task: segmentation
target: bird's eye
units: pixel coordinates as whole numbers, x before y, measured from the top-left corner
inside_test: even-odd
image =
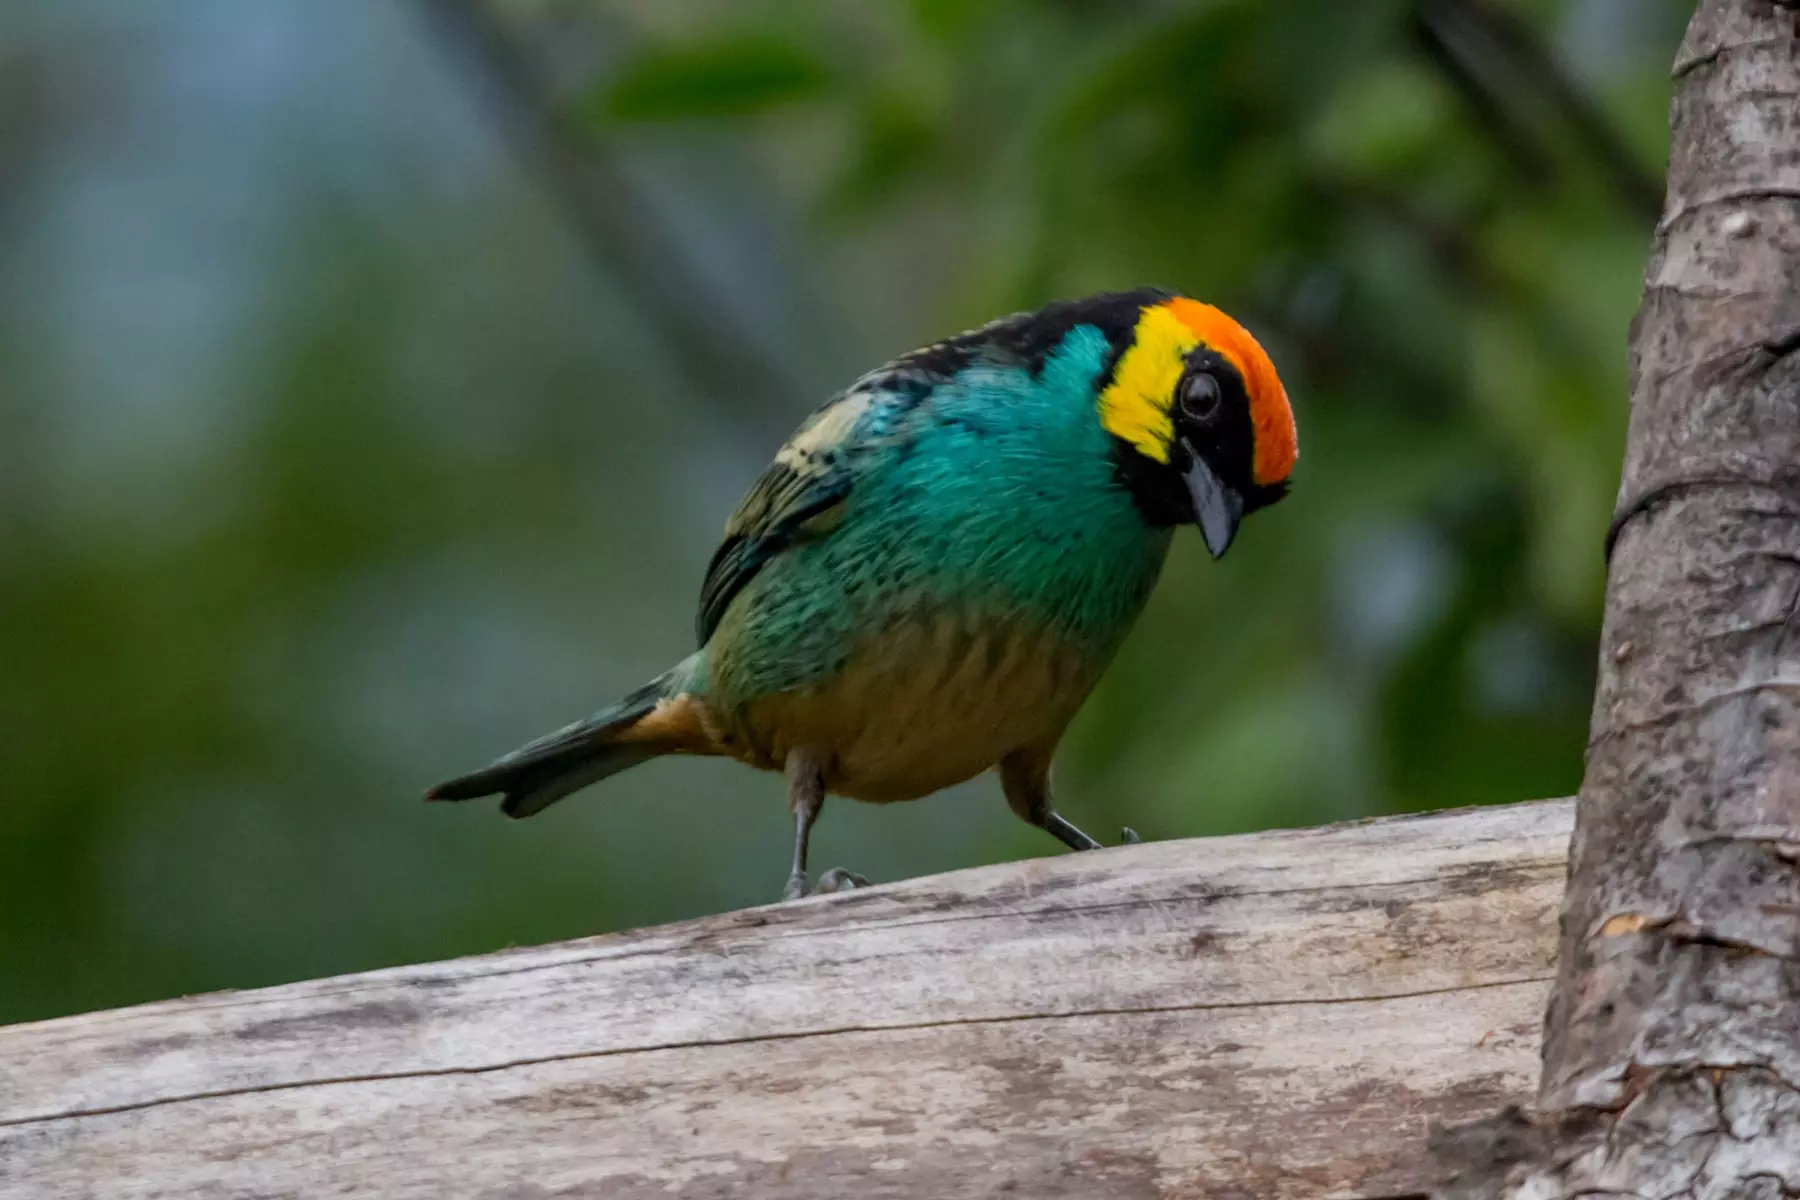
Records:
[[[1218,380],[1211,374],[1204,371],[1197,371],[1183,379],[1179,388],[1179,403],[1184,414],[1196,423],[1209,424],[1218,418],[1222,406],[1222,391]]]

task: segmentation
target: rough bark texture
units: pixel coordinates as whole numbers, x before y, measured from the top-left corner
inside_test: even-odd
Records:
[[[1415,1197],[1429,1185],[1428,1128],[1528,1098],[1551,971],[1571,806],[1560,802],[1308,831],[1154,844],[1025,862],[550,947],[0,1029],[0,1198],[514,1198],[890,1200]]]
[[[1559,974],[1547,1017],[1538,1116],[1510,1117],[1443,1137],[1449,1196],[1712,1198],[1800,1196],[1800,13],[1762,0],[1702,0],[1676,63],[1668,193],[1632,334],[1632,417],[1612,554],[1599,680],[1563,915]]]

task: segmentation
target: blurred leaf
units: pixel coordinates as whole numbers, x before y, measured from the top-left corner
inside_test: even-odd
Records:
[[[1320,109],[1308,137],[1312,155],[1320,162],[1344,169],[1385,174],[1429,164],[1446,135],[1447,114],[1441,85],[1417,63],[1388,61],[1348,83],[1338,98]]]
[[[66,64],[114,81],[91,98],[106,135],[69,138],[0,216],[0,646],[0,753],[17,785],[0,812],[0,1020],[455,955],[767,901],[786,853],[780,779],[722,761],[651,764],[520,827],[481,807],[420,806],[420,787],[607,701],[687,652],[693,588],[725,512],[774,446],[774,430],[747,437],[732,394],[692,396],[607,246],[582,261],[524,157],[493,153],[493,129],[432,98],[469,81],[428,63],[383,6],[278,6],[313,35],[290,43],[320,69],[232,74],[260,120],[217,121],[192,72],[272,19],[261,7],[158,5],[123,37],[71,38]],[[1097,834],[1129,822],[1153,838],[1570,792],[1579,781],[1600,620],[1602,536],[1616,487],[1626,411],[1624,337],[1641,285],[1647,223],[1581,162],[1555,105],[1527,106],[1551,169],[1530,178],[1450,63],[1421,47],[1407,0],[1324,6],[1313,0],[623,0],[518,6],[515,50],[559,83],[600,62],[573,116],[592,123],[644,122],[621,150],[655,179],[668,216],[654,253],[688,255],[698,306],[749,295],[770,348],[802,377],[828,357],[850,368],[1052,296],[1156,282],[1220,303],[1263,338],[1296,404],[1302,452],[1294,491],[1217,563],[1183,530],[1146,612],[1059,751],[1060,804]],[[1668,65],[1692,2],[1531,0],[1507,7],[1559,53],[1643,161],[1659,161],[1667,135]],[[937,800],[829,810],[819,852],[884,880],[1054,849],[981,778]],[[122,6],[62,5],[80,23]],[[694,118],[742,118],[693,136]]]
[[[1002,6],[1003,0],[909,0],[913,19],[920,29],[929,36],[952,43],[983,23],[994,10]],[[1008,6],[1018,13],[1025,9],[1025,5],[1012,3]]]
[[[829,66],[799,44],[770,35],[746,34],[641,50],[614,79],[603,85],[583,109],[594,117],[622,121],[658,121],[736,117],[756,113],[825,93],[834,78]]]
[[[920,176],[939,144],[936,124],[918,104],[905,96],[884,91],[869,98],[859,113],[858,139],[850,162],[833,187],[829,202],[830,209],[839,216],[862,213],[891,198],[908,183]]]

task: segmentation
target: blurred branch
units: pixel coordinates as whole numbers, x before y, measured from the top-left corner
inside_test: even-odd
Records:
[[[1409,31],[1427,59],[1443,73],[1468,107],[1475,120],[1530,185],[1546,184],[1555,171],[1549,156],[1529,131],[1520,126],[1489,91],[1457,47],[1454,28],[1434,11],[1439,7],[1430,0],[1423,0],[1408,16]]]
[[[1404,190],[1388,187],[1371,180],[1326,174],[1315,179],[1316,185],[1347,212],[1362,214],[1417,240],[1436,268],[1463,294],[1482,306],[1508,312],[1534,330],[1540,345],[1557,359],[1570,364],[1581,360],[1581,351],[1571,338],[1569,328],[1539,293],[1541,285],[1506,269],[1485,248],[1476,230],[1432,209]]]
[[[43,156],[57,114],[48,75],[49,68],[36,53],[23,47],[0,48],[0,221],[9,224],[13,208],[24,196],[27,179]]]
[[[1475,229],[1434,211],[1405,190],[1384,185],[1372,179],[1336,174],[1315,176],[1314,183],[1347,211],[1366,213],[1416,237],[1439,269],[1463,292],[1489,302],[1524,300],[1516,281],[1508,277],[1485,253]]]
[[[1646,168],[1594,100],[1568,76],[1536,34],[1515,15],[1485,0],[1417,0],[1410,15],[1412,30],[1424,53],[1445,73],[1486,128],[1535,183],[1551,175],[1553,157],[1513,97],[1541,102],[1568,130],[1600,172],[1616,200],[1626,211],[1651,224],[1661,215],[1662,184],[1654,172]]]
[[[563,87],[547,51],[567,52],[567,44],[539,49],[524,31],[510,28],[488,0],[424,0],[423,7],[440,40],[480,84],[521,160],[543,180],[599,266],[638,302],[643,316],[663,333],[669,357],[700,397],[736,414],[786,421],[799,409],[794,394],[802,389],[694,267],[690,253],[622,163],[617,152],[602,139],[576,128],[565,114],[571,89]]]
[[[0,288],[0,375],[9,376],[0,391],[0,538],[10,558],[17,562],[33,499],[44,494],[44,413],[33,402],[21,373],[29,369],[11,338],[25,336],[28,324],[15,324],[12,310],[34,312],[37,298],[12,276],[13,255],[30,244],[33,191],[53,155],[54,140],[66,130],[96,121],[107,112],[110,48],[96,39],[62,50],[21,39],[14,45],[0,45],[0,269],[6,285]]]

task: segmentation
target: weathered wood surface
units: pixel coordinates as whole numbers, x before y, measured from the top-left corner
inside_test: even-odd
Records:
[[[1153,844],[1000,866],[578,942],[250,992],[217,994],[0,1030],[0,1197],[337,1197],[880,1198],[1394,1197],[1425,1190],[1428,1125],[1472,1118],[1531,1094],[1571,817],[1566,801],[1309,830]]]

